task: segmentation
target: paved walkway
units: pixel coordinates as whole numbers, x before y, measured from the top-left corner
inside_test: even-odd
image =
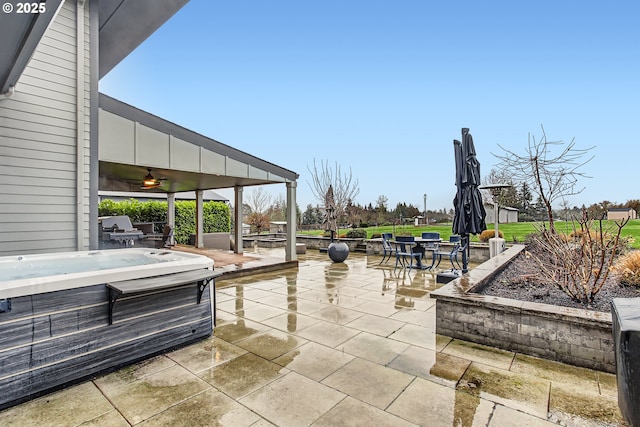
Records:
[[[460,341],[435,334],[435,302],[428,293],[436,287],[434,274],[422,271],[394,272],[392,264],[377,266],[381,258],[352,253],[344,264],[331,264],[326,255],[313,251],[300,257],[299,267],[218,281],[218,323],[212,338],[0,412],[0,426],[210,426],[219,425],[248,426],[493,426],[602,426],[623,425],[617,406],[615,376]]]

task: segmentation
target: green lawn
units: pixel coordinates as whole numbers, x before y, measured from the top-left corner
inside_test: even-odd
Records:
[[[422,225],[418,226],[411,225],[370,227],[366,228],[368,239],[374,234],[389,233],[396,235],[407,235],[420,236],[423,231],[439,232],[443,240],[447,240],[451,234],[451,224],[436,225],[426,226]],[[523,242],[529,234],[534,232],[539,223],[529,222],[520,222],[518,223],[499,224],[499,228],[507,242]],[[636,248],[640,248],[640,219],[636,220],[631,220],[623,229],[621,235],[624,237],[630,235],[633,239],[632,247]],[[557,230],[568,234],[573,230],[571,222],[555,222]],[[313,231],[299,231],[300,234],[323,235],[323,230],[315,230]],[[493,229],[494,224],[488,224],[488,229]],[[478,241],[477,236],[472,236],[472,241]],[[346,233],[347,229],[341,229],[340,234]],[[606,225],[613,224],[609,221],[603,221]]]

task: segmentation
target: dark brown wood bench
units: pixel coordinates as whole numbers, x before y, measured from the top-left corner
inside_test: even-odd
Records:
[[[215,327],[216,321],[216,302],[215,279],[223,274],[220,272],[216,272],[212,270],[203,269],[143,278],[106,283],[109,293],[109,325],[113,324],[113,309],[117,300],[122,297],[145,294],[170,289],[189,284],[195,283],[197,287],[197,304],[200,304],[202,295],[207,285],[211,284],[213,291],[213,324]]]

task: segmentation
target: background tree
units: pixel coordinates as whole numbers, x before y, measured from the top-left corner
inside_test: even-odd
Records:
[[[617,207],[616,205],[607,200],[604,200],[598,203],[595,203],[588,207],[589,214],[595,218],[600,218],[605,217],[606,219],[607,212],[610,208]]]
[[[272,197],[262,186],[259,186],[254,188],[251,192],[247,192],[247,195],[244,202],[250,209],[254,213],[266,213],[271,205],[271,201]]]
[[[267,210],[267,214],[271,221],[285,221],[286,217],[287,205],[283,195],[279,194],[271,203]]]
[[[541,197],[539,196],[538,196],[534,204],[532,205],[531,210],[532,217],[534,221],[544,221],[546,213],[545,210],[545,205]]]
[[[632,208],[633,209],[637,212],[640,212],[640,200],[636,199],[631,199],[633,200],[629,200],[626,202],[624,207]]]
[[[341,217],[345,214],[346,206],[356,198],[359,193],[358,180],[353,178],[352,172],[350,167],[348,172],[343,172],[341,166],[336,162],[334,168],[329,165],[328,160],[324,160],[317,164],[315,158],[312,167],[306,166],[311,176],[310,188],[315,198],[322,204],[324,204],[325,196],[330,186],[333,187],[334,198],[336,207],[336,214],[339,222]]]
[[[246,222],[260,234],[262,230],[269,230],[271,218],[270,219],[269,210],[271,206],[271,202],[272,196],[263,187],[259,186],[254,188],[253,188],[251,192],[247,192],[247,195],[244,199],[243,208],[248,208],[249,212],[246,216]]]
[[[376,201],[376,208],[377,216],[376,220],[379,225],[387,221],[388,209],[388,198],[383,195],[379,195]]]
[[[312,204],[308,204],[305,211],[302,214],[302,218],[301,222],[305,225],[316,225],[322,223],[322,213],[318,207],[314,207]]]
[[[517,206],[520,211],[519,217],[519,221],[529,221],[533,220],[532,205],[533,196],[526,182],[522,182],[519,189],[518,194],[518,206]]]
[[[518,154],[499,145],[505,154],[494,156],[500,160],[499,168],[512,176],[515,182],[527,182],[532,192],[538,196],[545,210],[550,230],[554,232],[553,213],[552,204],[556,201],[581,192],[585,189],[576,186],[579,177],[586,177],[586,175],[578,170],[593,158],[592,156],[586,160],[582,159],[593,147],[586,149],[576,149],[574,138],[567,145],[560,141],[549,141],[542,126],[542,137],[537,139],[529,133],[525,154]],[[558,154],[553,154],[552,150],[556,147],[560,150]]]
[[[247,218],[247,223],[256,229],[257,233],[260,234],[262,230],[269,229],[270,225],[270,219],[267,214],[256,212],[252,212]]]
[[[509,187],[501,189],[497,202],[499,206],[506,206],[519,208],[517,189],[510,174],[504,170],[498,169],[492,169],[489,173],[482,181],[482,185],[495,184],[504,184],[509,185]],[[493,202],[493,197],[489,190],[482,190],[483,200],[492,204]]]
[[[411,204],[407,204],[403,202],[399,202],[396,207],[392,214],[393,217],[399,220],[402,219],[402,222],[408,222],[412,220],[416,216],[421,215],[420,209]]]

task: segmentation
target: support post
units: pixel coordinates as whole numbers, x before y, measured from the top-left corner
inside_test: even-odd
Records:
[[[287,229],[285,256],[285,261],[292,261],[297,259],[296,248],[296,236],[297,230],[296,226],[297,222],[296,217],[296,192],[297,182],[286,182],[287,196],[287,209],[286,213]]]
[[[196,241],[195,248],[202,248],[204,247],[203,212],[203,190],[196,190]]]
[[[167,193],[167,219],[166,224],[172,227],[175,235],[175,193]],[[171,245],[175,245],[175,238],[172,234],[169,244]]]
[[[243,204],[243,187],[241,186],[234,187],[235,199],[234,201],[235,205],[234,213],[235,231],[235,243],[234,252],[238,254],[243,254],[243,232],[242,228],[243,218],[242,208]]]

